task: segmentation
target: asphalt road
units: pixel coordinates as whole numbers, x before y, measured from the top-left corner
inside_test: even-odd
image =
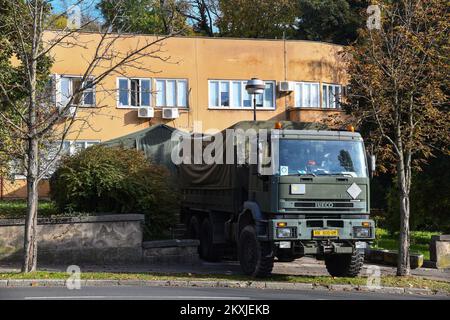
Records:
[[[67,288],[53,287],[0,288],[0,300],[109,300],[113,299],[122,300],[278,300],[374,300],[431,299],[436,300],[447,298],[436,296],[421,296],[390,294],[385,294],[366,292],[336,292],[325,290],[307,290],[303,291],[291,290],[270,290],[266,289],[230,288],[156,287],[143,287],[118,286],[114,287],[83,287],[79,290],[68,290]]]

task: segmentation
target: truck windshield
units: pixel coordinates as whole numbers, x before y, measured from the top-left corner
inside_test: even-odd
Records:
[[[367,177],[367,171],[364,154],[364,148],[361,141],[344,141],[322,140],[305,140],[281,139],[279,147],[280,152],[279,157],[279,162],[280,166],[279,171],[279,175],[308,175],[346,175],[354,177]]]

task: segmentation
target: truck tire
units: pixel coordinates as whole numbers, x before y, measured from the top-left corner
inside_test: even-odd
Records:
[[[356,250],[353,254],[333,254],[325,256],[325,261],[326,267],[330,275],[336,277],[356,277],[360,272],[362,268],[364,260],[364,253],[360,251]]]
[[[242,270],[246,274],[255,277],[266,277],[270,275],[272,271],[274,262],[274,258],[272,244],[269,242],[262,242],[257,240],[255,227],[252,225],[248,225],[240,232],[238,251],[239,259]]]
[[[187,225],[187,238],[190,239],[200,239],[200,224],[199,220],[197,216],[194,215],[190,217],[190,218]]]
[[[200,256],[207,261],[216,262],[221,260],[223,256],[224,252],[224,244],[213,244],[213,226],[209,218],[205,218],[202,223],[200,231]]]

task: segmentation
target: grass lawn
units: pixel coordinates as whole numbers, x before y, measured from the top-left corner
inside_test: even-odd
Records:
[[[154,273],[82,273],[80,278],[88,280],[206,280],[213,281],[226,280],[249,281],[253,282],[259,280],[243,275],[228,275],[206,274],[194,274],[182,273],[176,274]],[[275,275],[259,281],[276,281],[294,283],[308,283],[322,285],[341,284],[362,285],[366,285],[367,281],[367,277],[347,278],[335,278],[328,276],[299,276]],[[383,276],[381,280],[382,286],[393,287],[416,288],[422,288],[437,291],[444,291],[450,293],[450,283],[447,282],[425,279],[418,277],[407,277]],[[39,271],[27,274],[19,273],[0,273],[0,280],[5,279],[66,279],[70,276],[64,272],[53,272]]]
[[[410,251],[413,253],[419,253],[424,255],[424,259],[428,261],[430,257],[429,250],[429,244],[433,235],[438,235],[438,232],[416,231],[411,231],[411,247]],[[381,249],[394,250],[398,250],[398,234],[391,235],[386,229],[377,228],[376,233],[376,239],[372,245],[373,248]]]
[[[25,217],[26,209],[27,205],[26,204],[26,200],[4,200],[0,202],[0,218],[21,218]],[[46,217],[51,216],[57,214],[57,210],[52,202],[47,200],[39,200],[38,213],[38,217]]]

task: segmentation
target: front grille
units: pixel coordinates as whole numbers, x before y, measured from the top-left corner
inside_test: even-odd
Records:
[[[294,206],[298,208],[321,208],[319,209],[327,208],[325,209],[334,208],[353,208],[355,204],[348,202],[349,203],[333,202],[329,202],[321,201],[319,202],[295,202]],[[322,203],[326,203],[328,205],[325,207],[320,206],[321,202]]]
[[[284,212],[288,212],[315,213],[342,213],[346,212],[351,213],[358,213],[366,210],[366,203],[364,200],[360,201],[353,201],[349,199],[298,199],[280,199],[280,207]]]
[[[311,202],[312,203],[304,203],[296,202],[295,205],[295,207],[306,208],[313,208],[315,207],[315,203]]]
[[[306,208],[308,209],[303,211],[307,211],[310,212],[325,211],[342,212],[355,211],[359,211],[362,209],[356,208]],[[284,210],[291,211],[297,211],[294,209],[286,209]]]
[[[321,214],[317,215],[317,214],[308,215],[309,214],[305,215],[305,219],[319,219],[317,218],[324,219],[334,219],[341,218],[341,216],[339,215],[325,215]]]

